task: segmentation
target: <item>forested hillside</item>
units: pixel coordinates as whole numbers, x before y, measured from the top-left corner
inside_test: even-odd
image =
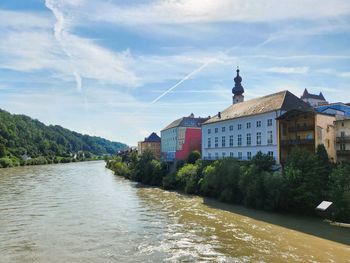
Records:
[[[0,167],[14,166],[20,164],[35,164],[39,163],[64,162],[80,159],[92,158],[94,156],[101,156],[105,154],[112,154],[126,147],[126,145],[118,142],[114,142],[98,137],[80,134],[58,126],[47,126],[39,121],[24,115],[14,115],[0,109]]]

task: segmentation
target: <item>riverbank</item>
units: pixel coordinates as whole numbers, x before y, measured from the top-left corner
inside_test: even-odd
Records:
[[[315,216],[315,208],[322,200],[329,200],[333,202],[332,212],[327,216],[332,220],[346,223],[350,222],[350,165],[341,165],[335,166],[329,163],[325,149],[321,149],[314,155],[298,150],[293,153],[285,166],[285,170],[273,171],[274,161],[271,157],[260,153],[249,161],[243,162],[233,158],[227,158],[215,161],[207,161],[191,158],[186,162],[178,163],[176,169],[170,169],[167,163],[158,162],[149,152],[139,156],[134,153],[123,158],[119,157],[109,160],[106,165],[118,175],[124,176],[128,179],[148,185],[161,187],[167,190],[176,190],[205,197],[210,197],[226,203],[243,205],[249,208],[270,211]]]
[[[52,164],[69,163],[81,162],[92,161],[103,160],[103,156],[97,156],[93,158],[78,159],[70,157],[59,157],[61,156],[50,157],[40,156],[42,157],[33,158],[25,160],[16,158],[12,158],[6,157],[0,158],[0,169],[3,168],[7,168],[23,166],[44,165]]]

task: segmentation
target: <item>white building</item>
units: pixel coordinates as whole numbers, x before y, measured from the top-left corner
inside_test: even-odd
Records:
[[[327,105],[328,103],[324,97],[321,91],[319,94],[320,95],[314,94],[309,93],[307,89],[305,87],[305,89],[302,96],[301,95],[301,99],[309,104],[313,107],[319,107],[317,106]]]
[[[309,105],[288,91],[284,91],[247,101],[236,102],[235,97],[238,97],[236,92],[238,89],[238,96],[242,97],[244,90],[241,84],[241,78],[239,75],[239,70],[237,70],[237,75],[235,79],[235,86],[232,91],[234,95],[232,105],[226,109],[202,124],[202,153],[203,159],[217,159],[227,157],[234,157],[243,160],[249,160],[260,151],[274,157],[277,161],[279,160],[278,139],[278,130],[276,118],[287,111],[294,109],[310,109]]]

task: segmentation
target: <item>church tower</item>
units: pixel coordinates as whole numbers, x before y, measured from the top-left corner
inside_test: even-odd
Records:
[[[244,101],[244,97],[243,92],[244,94],[244,89],[242,85],[241,86],[242,79],[240,75],[239,76],[239,71],[240,71],[238,67],[237,68],[236,73],[237,71],[237,75],[234,79],[235,85],[232,90],[233,96],[233,104],[239,103]]]

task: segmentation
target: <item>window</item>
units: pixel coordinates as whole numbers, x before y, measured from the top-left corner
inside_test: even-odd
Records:
[[[238,124],[238,130],[241,130],[242,128],[242,124]]]
[[[261,145],[261,132],[257,132],[256,135],[256,143],[257,145]]]
[[[237,145],[240,146],[242,145],[242,136],[243,135],[239,134],[237,140]]]
[[[222,127],[222,132],[225,132],[225,127]]]
[[[252,153],[251,152],[247,152],[247,159],[250,160],[252,159]]]
[[[273,157],[274,156],[273,151],[268,151],[268,156]]]
[[[247,133],[246,138],[246,142],[247,146],[250,146],[251,144],[251,133]]]
[[[226,154],[225,152],[222,152],[222,157],[225,158]]]
[[[226,145],[226,143],[225,136],[222,136],[222,147],[225,147]]]
[[[344,122],[342,122],[342,127],[344,127]]]
[[[238,152],[238,159],[241,160],[242,160],[242,152]]]
[[[211,160],[211,153],[208,153],[208,159]]]
[[[256,127],[261,127],[261,121],[257,121],[256,123]]]
[[[218,159],[219,157],[218,153],[216,151],[215,155],[215,159]]]
[[[251,122],[247,122],[246,124],[246,128],[249,129],[251,128]]]
[[[234,157],[234,153],[232,152],[230,152],[230,157]]]
[[[268,119],[267,122],[267,126],[272,126],[272,119]]]
[[[218,148],[218,137],[215,137],[215,148]]]
[[[267,144],[273,144],[273,135],[272,131],[268,131],[267,134]]]
[[[346,150],[345,144],[340,144],[340,150],[344,150],[342,151]]]
[[[229,140],[229,146],[232,147],[233,147],[233,135],[230,135]]]
[[[345,137],[345,132],[343,130],[341,133],[341,137]]]
[[[208,134],[211,134],[211,129],[208,129]]]
[[[215,128],[215,133],[218,133],[218,128]]]
[[[211,138],[208,138],[208,140],[207,147],[210,148],[211,148]]]
[[[229,131],[233,131],[233,125],[230,125],[229,127]]]

